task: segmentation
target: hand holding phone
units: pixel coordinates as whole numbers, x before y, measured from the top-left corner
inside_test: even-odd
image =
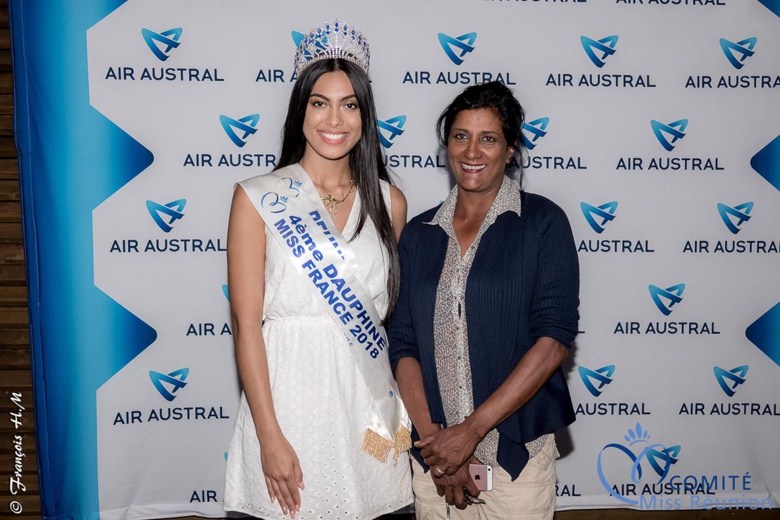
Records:
[[[492,466],[485,464],[475,464],[471,463],[469,466],[469,472],[476,486],[479,491],[491,491],[493,486],[493,473]]]

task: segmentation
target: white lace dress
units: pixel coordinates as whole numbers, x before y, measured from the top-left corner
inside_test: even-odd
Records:
[[[399,509],[412,502],[409,460],[405,452],[394,462],[392,455],[384,465],[361,450],[369,406],[368,391],[360,373],[354,365],[344,337],[275,239],[266,228],[266,278],[263,333],[267,352],[271,387],[276,415],[282,431],[298,455],[302,470],[305,488],[301,493],[301,508],[295,519],[372,519]],[[224,508],[267,519],[285,519],[277,502],[270,502],[261,466],[260,448],[249,407],[242,393],[228,455]],[[374,301],[380,316],[384,315],[387,305],[386,283],[387,275],[386,259],[373,223],[368,219],[360,234],[350,243],[361,270],[357,276]],[[357,196],[342,235],[351,237],[357,223],[360,201]],[[390,206],[389,185],[382,185],[386,205]]]

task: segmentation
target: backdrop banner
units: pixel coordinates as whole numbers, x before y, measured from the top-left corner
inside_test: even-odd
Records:
[[[361,29],[371,43],[371,73],[386,160],[408,200],[410,217],[443,201],[452,185],[445,152],[437,145],[433,124],[443,108],[463,87],[495,79],[511,86],[526,110],[523,189],[549,196],[568,213],[582,266],[580,334],[566,367],[578,420],[559,435],[558,509],[627,507],[646,510],[773,508],[780,502],[780,448],[775,438],[780,424],[780,65],[780,0],[440,0],[259,2],[250,0],[10,0],[16,124],[28,276],[40,485],[45,519],[220,517],[227,444],[240,395],[232,346],[225,252],[229,206],[235,182],[273,170],[279,154],[281,129],[294,77],[293,54],[301,33],[336,17]]]

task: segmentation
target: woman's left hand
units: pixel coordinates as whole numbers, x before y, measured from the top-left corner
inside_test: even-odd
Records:
[[[481,437],[464,423],[442,429],[418,441],[413,445],[422,449],[421,454],[425,463],[430,467],[435,476],[452,475],[472,456]]]

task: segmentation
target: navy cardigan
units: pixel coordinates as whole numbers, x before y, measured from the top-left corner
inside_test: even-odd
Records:
[[[475,408],[480,406],[503,382],[524,355],[540,337],[550,337],[570,348],[578,330],[579,270],[576,248],[568,220],[562,209],[542,196],[521,192],[521,217],[512,211],[501,214],[482,236],[467,282],[465,299]],[[429,224],[439,207],[418,215],[405,226],[399,244],[401,267],[401,285],[398,303],[388,328],[390,361],[394,371],[400,359],[407,356],[417,359],[421,365],[427,401],[432,421],[447,427],[436,372],[433,324],[437,288],[445,257],[449,238],[440,226]],[[564,374],[559,368],[533,398],[517,412],[498,425],[499,437],[497,461],[515,479],[529,461],[525,443],[573,423],[575,415]],[[418,449],[413,449],[414,456],[425,467]],[[415,430],[412,438],[419,438]]]

